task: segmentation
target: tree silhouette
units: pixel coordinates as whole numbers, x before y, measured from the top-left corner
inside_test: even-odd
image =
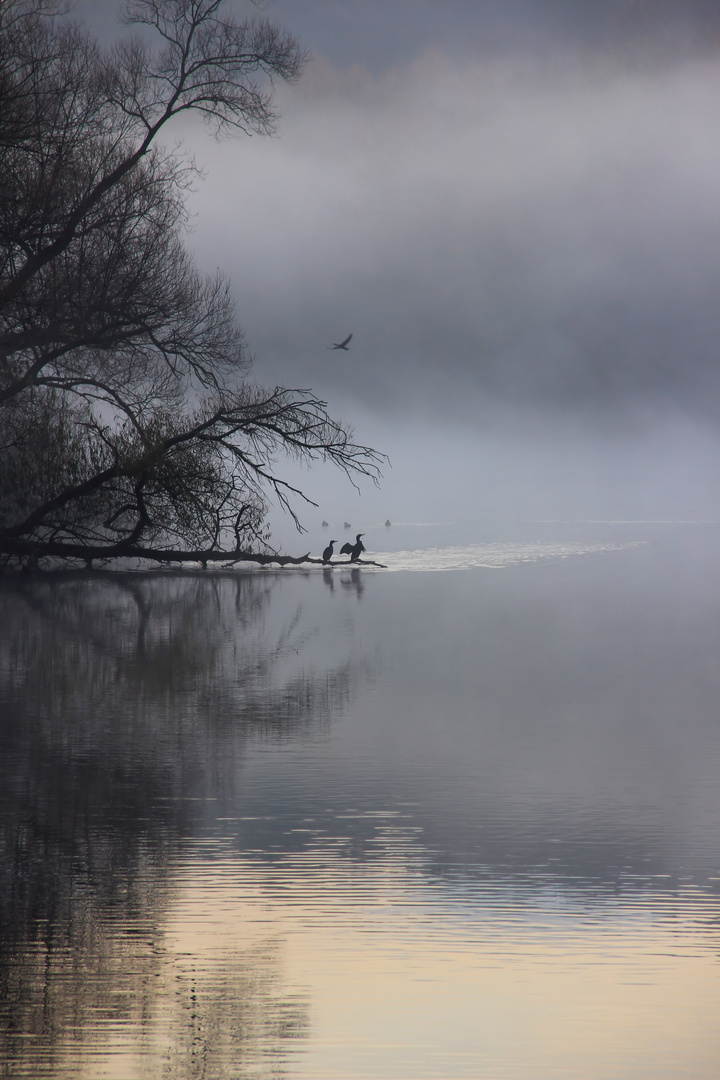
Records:
[[[136,555],[161,559],[274,558],[266,525],[269,498],[274,497],[302,528],[292,500],[312,501],[277,474],[277,457],[331,461],[351,479],[379,477],[382,454],[355,442],[351,428],[329,416],[326,403],[308,389],[263,389],[249,380],[250,363],[226,279],[201,275],[184,247],[185,194],[194,169],[185,158],[160,146],[158,138],[180,113],[197,113],[215,134],[268,134],[274,130],[273,80],[295,80],[305,59],[295,39],[262,17],[239,21],[225,11],[223,0],[130,0],[124,18],[142,31],[106,50],[46,0],[5,0],[0,7],[0,555],[30,565],[43,556],[97,558]]]

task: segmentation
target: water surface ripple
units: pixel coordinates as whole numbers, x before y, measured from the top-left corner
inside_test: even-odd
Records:
[[[720,590],[714,536],[596,532],[388,551],[396,570],[443,569],[450,573],[384,573],[353,568],[274,573],[182,572],[45,576],[3,582],[0,597],[0,1075],[34,1078],[398,1078],[712,1078],[720,1075],[720,729]]]

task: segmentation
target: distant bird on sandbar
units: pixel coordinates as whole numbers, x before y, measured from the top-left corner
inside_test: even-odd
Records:
[[[329,562],[332,558],[334,551],[333,545],[339,541],[335,540],[331,540],[328,546],[324,549],[322,557],[323,563]]]
[[[353,546],[349,543],[344,544],[341,550],[341,554],[349,554],[351,563],[359,559],[360,555],[365,549],[361,539],[364,534],[362,533],[358,533],[356,538],[356,542]]]
[[[340,350],[349,351],[348,348],[349,343],[354,335],[351,332],[342,342],[338,343],[333,343],[332,348],[328,347],[330,351],[335,350]]]
[[[385,526],[387,527],[391,526],[391,522],[388,518],[385,522]]]

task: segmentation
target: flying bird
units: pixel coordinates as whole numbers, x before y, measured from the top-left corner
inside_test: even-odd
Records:
[[[333,545],[339,541],[335,540],[331,540],[328,546],[324,549],[322,557],[323,563],[329,562],[332,558],[334,552]]]
[[[356,543],[353,545],[349,543],[344,544],[340,551],[341,554],[349,554],[351,562],[357,561],[365,548],[361,540],[363,533],[359,533],[356,537]]]
[[[341,343],[333,343],[331,351],[340,349],[348,352],[348,346],[354,334],[350,333]]]

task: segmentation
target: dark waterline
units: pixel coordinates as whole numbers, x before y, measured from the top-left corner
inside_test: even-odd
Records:
[[[0,590],[0,824],[0,1059],[11,1076],[358,1076],[536,1076],[708,1077],[717,1073],[720,927],[720,581],[713,535],[693,530],[636,547],[491,570],[381,574],[352,570],[268,574],[186,573],[69,575],[5,581]]]

